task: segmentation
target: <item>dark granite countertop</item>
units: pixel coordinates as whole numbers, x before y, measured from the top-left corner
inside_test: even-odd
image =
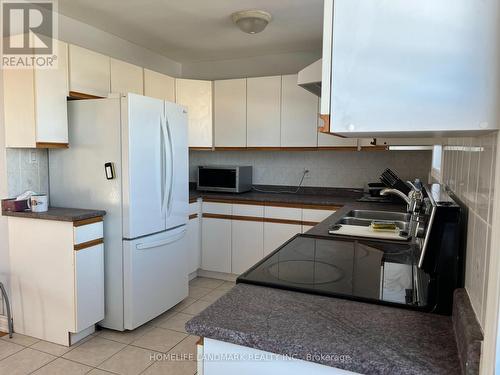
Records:
[[[73,208],[69,208],[49,207],[47,212],[36,213],[31,211],[15,212],[3,211],[1,215],[6,216],[47,220],[62,221],[73,222],[87,219],[97,217],[103,216],[107,213],[102,210],[96,210]]]
[[[186,330],[191,334],[306,360],[350,371],[366,374],[411,374],[417,375],[460,374],[460,366],[451,317],[321,296],[243,284],[238,284],[233,289],[186,324]]]
[[[337,206],[343,206],[347,204],[354,203],[363,195],[362,189],[324,188],[315,188],[305,187],[300,189],[298,193],[294,194],[282,192],[285,191],[293,191],[297,187],[289,187],[285,186],[281,187],[273,186],[259,186],[258,189],[273,191],[272,193],[268,192],[261,192],[254,190],[248,192],[242,193],[204,192],[190,189],[190,199],[191,201],[197,198],[212,199],[232,201],[249,201],[267,203],[274,203],[297,204],[297,206],[312,205]]]

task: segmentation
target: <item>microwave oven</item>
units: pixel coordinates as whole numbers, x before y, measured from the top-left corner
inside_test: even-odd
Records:
[[[240,193],[248,191],[252,189],[252,166],[198,166],[197,187],[198,190],[208,191],[223,192]]]

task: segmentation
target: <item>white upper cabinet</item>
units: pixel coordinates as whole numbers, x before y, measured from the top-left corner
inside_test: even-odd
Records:
[[[325,18],[325,22],[332,22],[331,80],[330,131],[350,136],[370,137],[416,137],[439,136],[443,134],[468,134],[494,130],[498,129],[497,110],[499,99],[498,85],[492,77],[498,76],[500,54],[496,54],[498,39],[496,33],[497,12],[493,1],[443,0],[425,0],[411,3],[392,0],[387,1],[335,0],[333,4],[333,22],[330,15]]]
[[[111,58],[110,64],[111,78],[111,92],[124,94],[129,93],[134,93],[142,95],[144,86],[143,79],[143,68],[123,61]]]
[[[247,78],[247,147],[280,147],[280,143],[281,111],[280,107],[281,101],[281,76],[271,76],[267,77]]]
[[[155,98],[171,102],[175,102],[175,78],[150,70],[144,68],[144,95]]]
[[[3,74],[6,147],[42,148],[55,147],[65,147],[68,143],[67,101],[68,91],[68,83],[67,44],[59,41],[54,41],[58,47],[57,69],[4,69]]]
[[[73,45],[69,45],[69,89],[73,92],[95,96],[104,97],[108,96],[110,89],[110,57],[100,54],[96,52]]]
[[[318,97],[297,85],[297,74],[287,75],[282,76],[281,105],[281,147],[316,147],[318,134],[317,126],[318,110]]]
[[[247,86],[246,79],[231,79],[227,80],[214,81],[214,120],[215,142],[215,147],[246,147],[247,143]]]
[[[188,108],[189,140],[189,147],[209,148],[213,147],[212,106],[212,82],[201,80],[176,79],[176,102]]]

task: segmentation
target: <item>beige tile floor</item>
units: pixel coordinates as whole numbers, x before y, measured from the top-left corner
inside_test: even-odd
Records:
[[[196,278],[190,282],[189,297],[162,315],[133,331],[120,332],[103,329],[69,348],[43,341],[27,336],[16,334],[10,340],[7,335],[0,338],[0,374],[19,375],[33,374],[38,375],[78,375],[82,374],[97,375],[115,374],[122,375],[153,374],[172,375],[192,375],[196,373],[196,343],[199,337],[190,335],[184,329],[184,324],[190,319],[232,288],[235,283],[207,278]],[[175,360],[164,359],[159,353],[171,354]]]

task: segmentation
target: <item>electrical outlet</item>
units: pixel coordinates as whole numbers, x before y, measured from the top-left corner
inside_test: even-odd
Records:
[[[37,162],[37,152],[35,151],[31,151],[30,154],[30,164],[36,164]]]

